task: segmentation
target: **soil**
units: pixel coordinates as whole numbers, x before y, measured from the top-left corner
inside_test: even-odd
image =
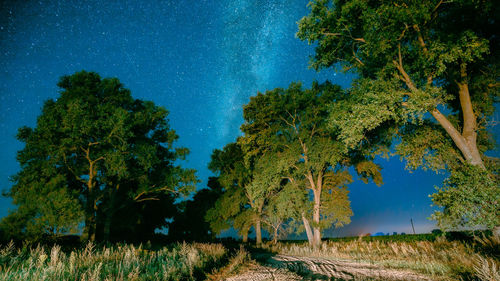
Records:
[[[256,280],[432,280],[425,276],[411,271],[390,269],[385,268],[379,265],[349,261],[307,257],[303,257],[284,255],[267,256],[266,259],[260,259],[261,264],[251,265],[248,270],[236,276],[225,279],[231,281]]]

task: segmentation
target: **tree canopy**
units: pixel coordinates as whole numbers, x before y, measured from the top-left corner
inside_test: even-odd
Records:
[[[310,2],[311,12],[299,22],[298,38],[316,44],[316,50],[310,65],[317,70],[332,67],[356,73],[358,77],[346,98],[331,105],[329,123],[331,130],[340,132],[340,137],[348,147],[353,148],[368,142],[382,144],[373,148],[379,151],[396,139],[395,153],[406,159],[408,168],[413,169],[420,167],[437,171],[448,170],[452,175],[440,193],[453,189],[458,182],[456,178],[470,170],[468,166],[476,166],[483,170],[482,182],[469,183],[461,181],[460,185],[471,192],[477,187],[492,188],[497,198],[489,203],[498,202],[498,160],[487,156],[483,153],[495,146],[488,125],[499,98],[498,70],[499,66],[499,41],[497,29],[499,13],[497,5],[490,1],[461,0],[457,1],[369,1],[319,0]],[[433,198],[435,203],[448,209],[440,215],[452,216],[439,221],[478,222],[473,219],[459,219],[472,213],[453,204],[445,203],[440,195]],[[480,220],[484,223],[498,225],[498,203],[495,211]],[[475,205],[472,193],[462,199],[469,198],[468,206]],[[454,196],[460,193],[456,189],[445,196]]]
[[[111,232],[127,229],[130,236],[139,235],[145,237],[152,235],[155,229],[166,225],[165,217],[172,213],[174,199],[193,191],[197,181],[194,170],[182,168],[175,162],[188,154],[187,148],[174,148],[173,144],[179,136],[169,127],[167,117],[168,111],[152,102],[133,99],[130,93],[116,78],[101,79],[97,73],[81,71],[70,76],[63,76],[58,84],[61,89],[60,96],[55,100],[46,100],[35,128],[19,128],[18,139],[26,145],[17,155],[22,170],[13,177],[14,185],[9,193],[18,207],[10,216],[22,216],[26,223],[25,231],[30,232],[31,225],[37,225],[42,232],[66,232],[77,227],[84,220],[84,235],[91,240],[96,240],[96,235],[105,240],[110,239]],[[39,200],[44,204],[35,204]]]
[[[321,240],[321,229],[329,228],[333,225],[340,226],[349,223],[352,213],[348,196],[347,186],[353,179],[347,169],[353,165],[364,180],[372,179],[378,184],[382,183],[379,166],[372,162],[373,158],[370,154],[365,154],[359,150],[347,150],[344,144],[337,140],[337,134],[327,128],[328,104],[344,96],[341,87],[327,83],[323,84],[313,83],[311,89],[303,90],[300,83],[292,83],[287,90],[279,88],[255,95],[244,108],[244,123],[241,128],[245,135],[240,140],[245,151],[247,165],[258,167],[258,172],[252,180],[258,180],[256,189],[266,192],[282,189],[287,196],[293,195],[295,200],[291,200],[288,207],[295,205],[297,219],[302,220],[310,243],[318,247]]]
[[[219,234],[222,231],[234,227],[246,242],[250,229],[254,223],[256,215],[252,200],[247,191],[247,185],[251,182],[252,172],[244,163],[244,153],[239,144],[236,142],[227,144],[222,150],[215,149],[212,154],[209,169],[218,175],[218,180],[222,187],[223,192],[220,198],[215,202],[215,206],[207,212],[206,217],[210,224],[213,231]]]

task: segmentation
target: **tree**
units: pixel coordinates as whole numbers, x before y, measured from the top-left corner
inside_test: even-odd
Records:
[[[216,177],[210,177],[208,181],[208,188],[198,190],[191,200],[183,201],[182,206],[174,218],[173,223],[169,227],[168,235],[175,240],[208,241],[215,238],[215,233],[211,231],[210,224],[205,219],[206,212],[214,207],[216,202],[220,197],[222,193],[222,187]]]
[[[381,140],[400,139],[395,151],[407,160],[407,167],[413,169],[419,167],[438,171],[446,169],[452,174],[466,171],[468,165],[476,166],[485,171],[483,181],[493,180],[498,188],[497,161],[484,155],[485,151],[494,147],[487,125],[495,109],[494,103],[499,101],[498,69],[499,41],[496,27],[500,13],[497,5],[489,1],[464,0],[452,1],[433,0],[423,1],[367,1],[319,0],[310,2],[311,12],[299,22],[298,38],[318,45],[311,64],[316,70],[332,67],[341,67],[343,71],[353,71],[360,77],[354,84],[348,97],[332,105],[329,123],[331,130],[340,131],[340,138],[351,148],[367,142],[373,142],[370,138],[375,136]],[[461,214],[459,212],[444,212],[445,216]],[[496,218],[494,212],[488,217],[490,222]],[[446,190],[451,190],[455,185],[446,184]],[[456,190],[446,195],[458,194]],[[438,199],[435,204],[445,203]],[[470,201],[469,206],[475,205]]]
[[[229,143],[221,150],[217,149],[213,151],[209,165],[209,169],[218,175],[218,180],[223,189],[221,197],[215,202],[215,206],[208,211],[205,218],[210,224],[212,231],[218,234],[224,230],[234,227],[243,238],[244,243],[248,238],[248,233],[254,221],[254,211],[252,210],[251,201],[246,191],[246,186],[251,180],[251,171],[245,166],[244,159],[244,155],[238,143]]]
[[[15,212],[11,212],[2,222],[2,228],[7,236],[11,238],[15,237],[18,239],[39,239],[45,234],[58,235],[69,233],[77,233],[79,230],[78,224],[83,217],[83,211],[77,199],[77,193],[69,189],[64,177],[58,173],[57,167],[51,166],[44,162],[33,159],[30,165],[13,177],[16,183],[8,194],[13,194],[13,203],[20,206]]]
[[[83,232],[85,237],[92,241],[96,239],[96,233],[102,233],[102,239],[109,240],[114,218],[118,211],[125,213],[131,209],[136,209],[135,221],[115,221],[115,226],[126,223],[131,227],[139,225],[139,221],[147,221],[155,217],[142,217],[150,206],[155,205],[152,201],[160,201],[166,197],[185,195],[194,189],[194,185],[197,181],[193,170],[184,169],[174,163],[179,159],[183,159],[189,152],[184,148],[174,148],[173,143],[178,137],[175,132],[169,128],[167,119],[168,111],[150,102],[132,99],[129,89],[125,89],[118,79],[101,79],[97,73],[83,71],[73,75],[62,77],[58,85],[62,90],[58,99],[46,101],[34,129],[24,127],[19,130],[18,139],[24,142],[26,147],[17,153],[22,170],[14,178],[14,185],[10,192],[20,211],[33,203],[37,198],[47,200],[53,197],[63,199],[58,206],[61,215],[51,214],[53,206],[25,214],[31,217],[28,221],[45,216],[55,216],[59,219],[65,218],[66,224],[80,224],[78,212],[70,207],[77,206],[83,210],[85,226]],[[153,232],[158,225],[166,222],[164,216],[147,228],[142,232]],[[54,221],[46,219],[41,225],[54,228]],[[68,217],[64,214],[76,214]],[[81,204],[75,204],[77,199]]]
[[[346,168],[354,165],[358,173],[364,179],[373,178],[377,184],[381,184],[380,167],[372,162],[372,156],[363,154],[358,150],[349,152],[341,142],[337,141],[337,136],[326,127],[326,117],[328,113],[328,104],[344,94],[340,87],[327,83],[323,84],[313,83],[312,88],[304,91],[300,84],[292,83],[287,90],[279,88],[256,95],[244,108],[245,123],[241,127],[245,135],[241,139],[242,147],[246,150],[247,162],[258,164],[261,158],[269,167],[256,169],[265,172],[266,183],[270,184],[277,178],[286,182],[303,195],[296,195],[297,198],[308,198],[312,195],[312,204],[299,204],[307,207],[301,210],[301,216],[310,244],[318,248],[321,242],[321,229],[327,228],[334,224],[340,226],[350,222],[351,211],[346,186],[353,180]],[[269,187],[262,183],[257,185],[263,193],[268,191]]]
[[[479,225],[487,227],[491,229],[500,224],[500,210],[498,206],[500,203],[500,192],[498,192],[498,185],[489,177],[485,175],[485,171],[476,166],[470,165],[466,165],[464,168],[454,172],[445,181],[443,187],[439,188],[437,193],[431,195],[433,202],[438,206],[443,207],[442,211],[435,212],[432,217],[441,225],[447,228],[461,227],[469,225]]]
[[[274,166],[277,160],[277,155],[267,154],[254,161],[251,163],[244,163],[252,171],[252,175],[251,179],[245,187],[245,193],[248,199],[249,204],[253,214],[254,227],[256,234],[256,244],[262,244],[262,231],[263,223],[265,223],[273,229],[274,238],[276,239],[278,230],[284,220],[287,218],[283,211],[274,209],[280,205],[269,203],[272,202],[272,198],[277,196],[282,188],[282,176],[274,171]],[[243,140],[243,137],[238,140]]]

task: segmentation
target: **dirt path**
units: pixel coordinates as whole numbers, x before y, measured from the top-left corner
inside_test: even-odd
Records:
[[[239,274],[239,275],[228,278],[226,281],[249,281],[272,280],[288,280],[292,281],[299,280],[303,280],[303,278],[296,274],[289,271],[285,269],[276,268],[272,267],[252,264],[245,272]]]
[[[256,280],[328,280],[336,279],[345,280],[432,280],[427,277],[410,271],[397,270],[384,268],[376,265],[365,263],[360,263],[348,261],[323,259],[324,258],[302,257],[283,255],[277,255],[268,258],[264,265],[259,265],[251,266],[249,270],[237,276],[227,279],[231,281]]]

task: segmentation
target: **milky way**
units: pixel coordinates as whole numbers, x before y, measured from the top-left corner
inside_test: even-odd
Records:
[[[264,91],[272,86],[273,78],[281,72],[277,67],[277,61],[282,59],[282,53],[287,53],[282,46],[283,39],[292,34],[287,34],[287,26],[294,22],[293,5],[286,4],[290,1],[261,1],[241,0],[239,1],[227,1],[223,5],[222,17],[224,24],[222,53],[224,64],[222,76],[225,80],[221,80],[219,85],[222,96],[219,106],[221,110],[215,117],[218,121],[217,134],[219,140],[225,140],[229,136],[234,136],[241,122],[241,105],[247,102],[249,97],[259,91]]]

